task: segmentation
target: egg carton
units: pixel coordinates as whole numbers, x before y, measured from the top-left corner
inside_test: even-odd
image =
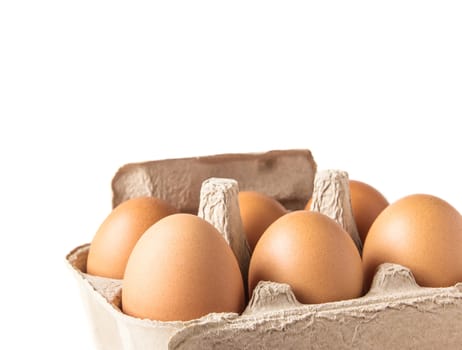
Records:
[[[433,349],[437,348],[458,349],[462,344],[462,282],[448,288],[426,288],[418,286],[409,269],[396,264],[383,264],[379,266],[369,292],[360,298],[320,304],[300,304],[288,284],[261,281],[256,287],[243,313],[213,313],[191,321],[160,321],[140,319],[126,315],[121,310],[121,295],[122,281],[89,275],[85,272],[89,243],[73,249],[66,257],[66,261],[76,279],[92,325],[95,343],[99,349],[344,349],[401,349],[406,348]],[[114,206],[126,199],[143,195],[158,196],[165,199],[173,198],[182,211],[194,212],[216,226],[231,246],[244,270],[249,258],[246,245],[233,243],[242,241],[242,227],[238,213],[237,194],[239,189],[256,190],[271,195],[292,210],[302,209],[313,192],[312,209],[332,217],[347,230],[361,249],[351,211],[346,173],[337,171],[316,172],[316,165],[309,150],[290,150],[256,154],[226,155],[132,164],[122,167],[113,179]],[[171,186],[182,194],[171,197]],[[176,169],[175,175],[169,177],[169,166]],[[189,170],[187,174],[181,171],[182,167]]]

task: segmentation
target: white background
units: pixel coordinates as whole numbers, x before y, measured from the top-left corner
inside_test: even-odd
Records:
[[[111,201],[110,182],[118,167],[128,162],[232,152],[250,152],[292,148],[310,148],[320,169],[337,168],[348,171],[351,178],[362,180],[380,189],[391,202],[410,193],[422,192],[438,195],[462,211],[460,118],[462,114],[462,10],[457,1],[321,1],[314,3],[286,1],[171,1],[167,2],[109,1],[39,1],[3,0],[0,4],[0,257],[1,279],[0,298],[2,327],[1,348],[92,349],[91,333],[75,283],[64,263],[64,256],[77,245],[88,242],[109,211]]]

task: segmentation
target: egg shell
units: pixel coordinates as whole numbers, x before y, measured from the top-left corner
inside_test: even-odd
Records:
[[[252,252],[256,244],[263,233],[276,219],[287,213],[287,210],[276,200],[271,197],[256,191],[241,191],[239,194],[239,201],[240,213],[245,234],[251,250]]]
[[[264,233],[258,242],[250,261],[249,276],[249,287],[252,292],[259,281],[273,281],[290,285],[297,299],[302,303],[320,303],[354,298],[360,296],[363,288],[363,275],[360,255],[353,241],[347,232],[332,219],[321,213],[302,210],[287,214],[275,221]]]
[[[372,225],[365,241],[363,252],[363,260],[367,289],[377,268],[382,263],[396,263],[408,267],[412,272],[418,284],[429,287],[445,287],[453,285],[462,280],[462,219],[458,211],[447,202],[437,197],[426,194],[414,194],[402,198],[388,206],[376,219]]]
[[[172,206],[166,201],[152,197],[138,197],[123,202],[113,209],[98,229],[91,243],[87,264],[87,273],[104,277],[121,279],[123,275],[130,254],[137,241],[141,236],[149,227],[162,218],[172,214],[177,213],[177,209]]]
[[[122,294],[122,309],[126,314],[137,317],[165,321],[184,321],[199,318],[209,313],[230,312],[241,313],[244,307],[244,287],[238,263],[231,249],[215,227],[204,220],[192,214],[175,214],[161,220],[148,229],[137,243],[130,256],[124,276]]]
[[[377,217],[389,204],[389,203],[385,196],[375,188],[368,184],[357,180],[350,180],[349,183],[351,203],[353,214],[359,235],[363,243],[372,224]]]

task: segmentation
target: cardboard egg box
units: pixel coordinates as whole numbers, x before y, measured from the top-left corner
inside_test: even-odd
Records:
[[[98,349],[344,349],[433,349],[437,348],[457,349],[462,347],[462,282],[447,288],[425,288],[418,286],[409,270],[397,264],[383,264],[378,269],[369,292],[360,298],[320,304],[302,304],[297,301],[289,285],[271,282],[260,282],[255,289],[245,309],[241,314],[221,313],[209,314],[197,320],[168,322],[134,318],[121,312],[121,281],[86,274],[86,261],[90,244],[86,244],[72,250],[65,259],[76,280],[92,326],[95,343]],[[244,270],[249,258],[248,246],[242,243],[242,227],[238,213],[237,194],[239,190],[256,190],[274,197],[290,210],[302,209],[313,193],[312,208],[332,217],[346,229],[361,249],[351,211],[346,173],[336,171],[316,172],[316,165],[309,150],[290,150],[253,154],[239,154],[157,161],[124,165],[113,178],[113,206],[133,197],[148,195],[165,198],[185,212],[196,213],[216,226],[231,246]]]

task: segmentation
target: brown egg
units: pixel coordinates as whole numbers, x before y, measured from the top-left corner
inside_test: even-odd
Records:
[[[298,300],[306,304],[327,302],[360,297],[363,286],[363,274],[360,255],[353,241],[347,232],[332,219],[323,214],[304,210],[300,210],[285,215],[274,222],[263,234],[256,246],[250,262],[249,275],[249,293],[250,295],[259,281],[271,281],[289,284]]]
[[[154,197],[138,197],[123,202],[114,209],[103,222],[97,231],[91,243],[87,260],[87,273],[99,276],[117,279],[122,279],[128,258],[134,246],[143,233],[153,224],[162,218],[177,212],[176,209],[165,201]]]
[[[260,237],[270,224],[287,212],[283,205],[271,197],[259,192],[251,191],[241,191],[239,194],[239,201],[240,213],[245,234],[251,250],[252,252]]]
[[[238,263],[233,252],[219,232],[208,222],[194,215],[188,214],[175,214],[161,220],[148,229],[135,246],[127,264],[123,282],[122,297],[122,311],[134,317],[165,321],[179,320],[184,321],[199,318],[211,312],[231,312],[240,313],[244,306],[244,286]]]
[[[435,196],[423,194],[415,194],[403,198],[388,206],[375,220],[370,229],[363,248],[363,262],[366,280],[365,289],[369,288],[378,265],[385,262],[400,264],[410,269],[419,285],[429,287],[446,287],[462,281],[462,219],[458,211],[445,201]]]
[[[363,182],[355,180],[350,180],[349,183],[351,202],[353,214],[358,231],[358,232],[363,243],[372,224],[376,218],[389,204],[386,198],[375,188]]]
[[[363,182],[355,180],[349,180],[349,184],[351,203],[353,214],[359,235],[363,243],[372,224],[375,219],[380,213],[384,209],[390,204],[385,197],[375,188]],[[310,199],[306,205],[305,209],[310,210],[312,198]]]

